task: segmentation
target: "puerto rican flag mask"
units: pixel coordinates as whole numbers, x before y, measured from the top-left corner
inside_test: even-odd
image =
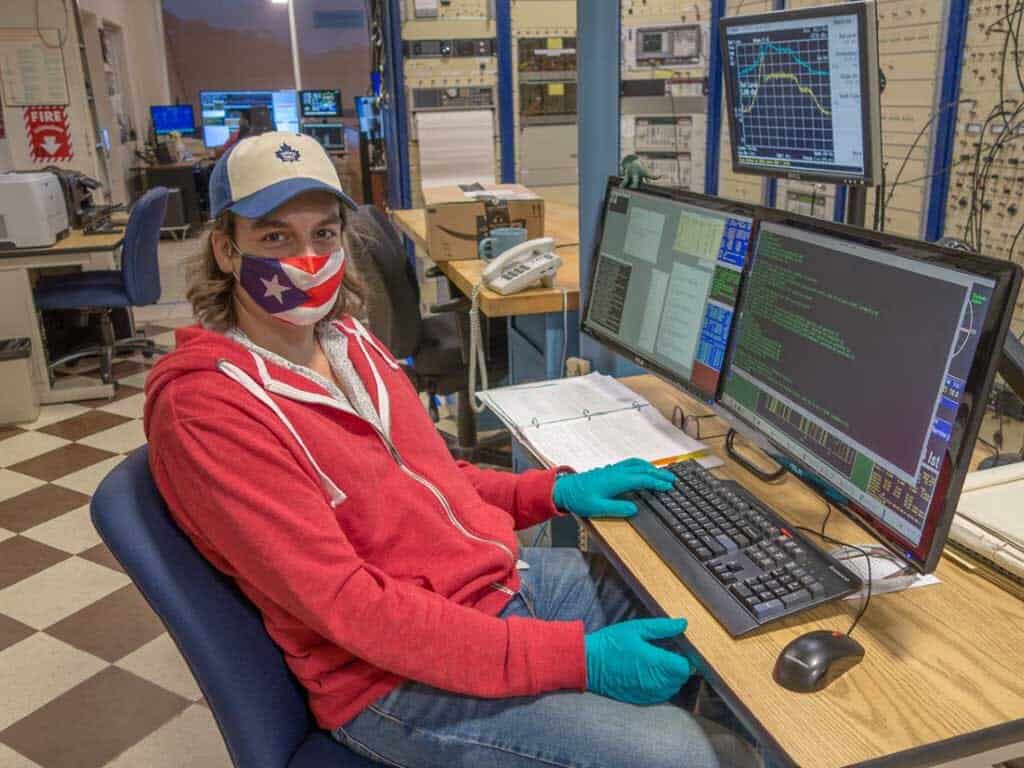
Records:
[[[327,255],[285,257],[280,259],[254,256],[243,252],[235,245],[241,257],[241,266],[236,276],[241,286],[262,309],[280,321],[299,326],[314,325],[332,310],[341,287],[346,261],[345,250],[341,248]]]

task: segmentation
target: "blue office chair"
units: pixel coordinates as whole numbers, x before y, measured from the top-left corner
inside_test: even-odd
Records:
[[[121,269],[86,271],[41,279],[35,288],[35,305],[40,310],[79,310],[88,315],[99,315],[102,344],[74,352],[50,363],[51,376],[54,368],[81,358],[99,355],[101,359],[100,373],[104,383],[111,382],[113,358],[116,351],[139,349],[147,356],[161,350],[151,340],[136,336],[118,341],[115,337],[111,314],[113,309],[149,305],[157,302],[161,291],[158,256],[160,229],[164,220],[169,189],[155,186],[137,200],[130,212],[121,253]]]
[[[288,670],[281,653],[266,632],[260,614],[229,579],[212,567],[199,553],[172,520],[149,472],[147,445],[134,451],[105,477],[91,500],[91,516],[97,531],[165,625],[189,665],[212,710],[235,768],[371,768],[372,764],[340,744],[316,726],[307,707],[305,692]]]

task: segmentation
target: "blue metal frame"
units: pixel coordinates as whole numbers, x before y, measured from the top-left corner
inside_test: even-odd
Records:
[[[511,15],[511,0],[496,0],[495,11],[497,47],[498,112],[501,153],[501,182],[506,183],[514,183],[516,179],[515,162],[515,142],[513,80]]]
[[[401,0],[388,0],[385,6],[386,25],[385,46],[386,63],[385,70],[385,85],[391,100],[382,114],[386,138],[385,145],[388,167],[388,198],[390,207],[398,209],[411,207],[411,186],[410,179],[408,123],[404,83],[404,60],[402,48],[401,21]]]
[[[946,52],[939,101],[936,109],[941,111],[936,120],[935,144],[933,150],[930,187],[924,238],[931,241],[938,240],[943,234],[950,175],[948,171],[953,155],[956,123],[959,110],[951,105],[959,99],[961,72],[967,27],[969,0],[949,0],[949,10],[946,43]]]
[[[705,194],[716,195],[718,190],[722,112],[721,106],[722,98],[722,55],[718,30],[720,21],[726,13],[726,0],[711,0],[710,37],[710,49],[708,63],[708,83],[706,141],[707,146],[705,162]]]
[[[835,198],[835,203],[833,220],[838,223],[844,223],[846,214],[847,188],[842,185],[836,185]]]
[[[618,84],[620,79],[620,2],[608,0],[577,0],[577,44],[578,74],[577,78],[578,130],[579,203],[580,305],[582,312],[593,266],[591,260],[599,234],[598,230],[608,177],[619,173],[620,145],[620,117]],[[617,376],[631,375],[643,372],[640,368],[620,357],[589,337],[581,335],[579,344],[581,356],[591,361],[594,370]]]

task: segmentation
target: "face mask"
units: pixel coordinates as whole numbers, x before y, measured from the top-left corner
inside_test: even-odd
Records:
[[[299,326],[314,325],[332,310],[341,287],[346,261],[345,250],[340,248],[326,256],[297,256],[278,259],[254,256],[243,252],[232,242],[241,257],[241,266],[236,277],[242,287],[260,308],[280,321]]]

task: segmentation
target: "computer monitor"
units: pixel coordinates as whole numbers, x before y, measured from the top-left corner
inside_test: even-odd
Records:
[[[772,455],[822,490],[906,563],[923,573],[934,569],[941,554],[981,423],[1021,279],[1020,267],[923,243],[776,212],[762,211],[751,246],[718,403],[731,417],[769,440]]]
[[[344,150],[346,146],[345,141],[345,125],[338,123],[311,123],[307,122],[303,124],[301,132],[314,138],[327,150]]]
[[[303,90],[299,92],[300,98],[300,108],[302,117],[341,117],[341,90]]]
[[[256,109],[261,127],[265,128],[263,115],[269,113],[270,122],[275,130],[298,132],[298,115],[295,90],[257,91],[200,91],[201,118],[204,144],[209,148],[220,147],[238,127],[241,115],[249,115]]]
[[[154,132],[158,137],[163,136],[176,132],[183,136],[193,136],[196,129],[192,104],[184,105],[151,105],[150,109]]]
[[[620,354],[678,384],[705,401],[712,401],[717,391],[751,233],[753,207],[698,194],[646,187],[642,191],[625,189],[613,178],[607,187],[600,240],[596,252],[581,330]]]
[[[727,98],[733,171],[864,186],[879,184],[881,164],[880,103],[877,29],[872,2],[845,2],[830,6],[725,18],[720,23],[724,81]]]

